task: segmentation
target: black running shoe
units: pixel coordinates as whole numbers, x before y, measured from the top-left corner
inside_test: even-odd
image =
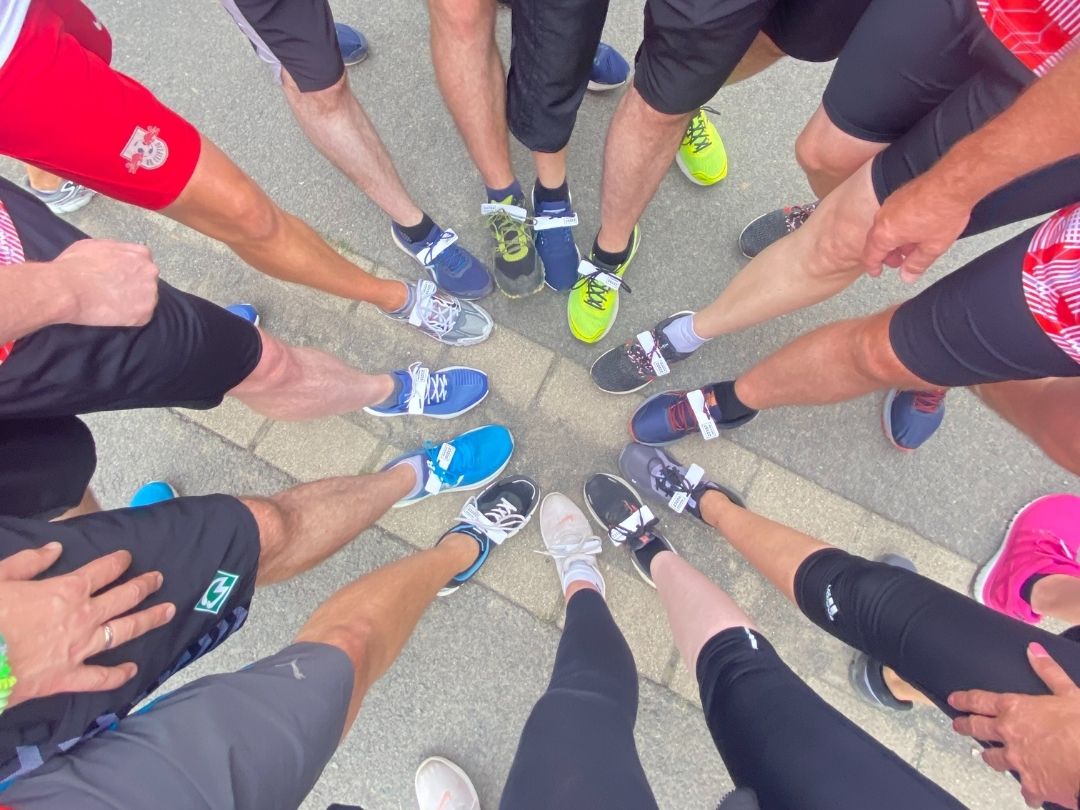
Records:
[[[671,344],[663,330],[677,318],[693,314],[689,310],[676,313],[661,321],[652,329],[642,332],[622,346],[611,349],[603,354],[593,363],[590,373],[595,384],[604,392],[616,394],[627,394],[641,389],[654,380],[669,373],[672,364],[690,357],[692,353],[679,352]]]
[[[656,554],[664,550],[675,552],[672,546],[656,529],[659,520],[628,483],[619,477],[600,473],[589,478],[584,487],[584,495],[587,507],[591,515],[605,530],[610,540],[617,545],[626,545],[634,568],[642,579],[651,586],[655,585],[649,573],[649,563]]]
[[[619,467],[629,482],[647,497],[665,504],[677,513],[686,512],[701,520],[700,501],[707,491],[714,491],[720,493],[737,506],[746,507],[741,497],[729,489],[705,478],[704,470],[696,464],[683,465],[662,449],[631,442],[623,450],[619,458]]]
[[[774,210],[758,217],[748,224],[740,234],[739,241],[741,252],[748,258],[754,258],[772,244],[802,226],[817,207],[820,201],[816,201],[804,206],[795,205]]]

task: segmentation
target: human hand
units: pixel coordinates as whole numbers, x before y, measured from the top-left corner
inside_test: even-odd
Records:
[[[1002,743],[1001,747],[988,748],[982,754],[984,761],[997,771],[1012,771],[1019,775],[1023,798],[1031,808],[1050,802],[1076,810],[1080,791],[1080,689],[1040,644],[1030,644],[1027,651],[1029,662],[1035,672],[1051,691],[1050,695],[1035,696],[1016,694],[1000,694],[979,690],[954,692],[949,698],[949,704],[956,710],[971,714],[953,720],[953,730],[981,741]]]
[[[166,602],[125,616],[162,586],[162,574],[150,571],[119,585],[108,587],[126,571],[132,561],[130,552],[120,551],[105,555],[69,573],[34,581],[34,577],[46,571],[61,556],[62,544],[54,542],[37,549],[24,550],[0,561],[0,633],[5,639],[9,664],[17,681],[7,706],[63,692],[107,691],[120,687],[137,673],[136,664],[129,662],[107,667],[84,664],[87,659],[125,643],[169,622],[175,614],[175,605]]]
[[[146,246],[121,243],[108,240],[85,239],[73,243],[50,264],[57,275],[57,285],[73,297],[71,311],[64,322],[89,326],[112,326],[127,327],[144,325],[150,320],[158,301],[158,270]]]

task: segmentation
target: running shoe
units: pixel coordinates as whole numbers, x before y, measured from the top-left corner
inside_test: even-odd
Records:
[[[679,168],[690,181],[701,186],[712,186],[727,177],[728,167],[727,153],[719,133],[705,112],[720,114],[711,108],[701,107],[691,119],[676,155],[676,162]]]
[[[891,710],[906,711],[912,708],[912,702],[897,699],[890,690],[885,680],[884,665],[864,652],[858,651],[854,655],[848,667],[849,681],[856,694],[865,702],[878,708]],[[898,554],[887,553],[878,558],[878,562],[912,572],[916,571],[915,565],[908,559]]]
[[[594,343],[606,336],[614,324],[619,309],[619,292],[624,289],[628,293],[632,292],[624,280],[624,276],[635,256],[640,243],[639,227],[635,226],[632,234],[629,254],[624,262],[617,265],[609,265],[592,256],[588,261],[580,264],[578,270],[579,278],[573,283],[568,302],[568,320],[571,332],[575,338],[586,343]]]
[[[89,203],[96,192],[89,188],[71,181],[62,181],[57,189],[50,191],[38,190],[31,185],[28,178],[24,178],[22,185],[29,192],[48,207],[53,214],[62,215],[72,213],[79,210]]]
[[[896,449],[906,452],[911,452],[917,449],[934,434],[943,421],[945,410],[945,391],[903,391],[892,388],[885,397],[882,410],[882,426],[886,437]]]
[[[178,493],[168,482],[161,480],[157,480],[146,483],[133,494],[128,506],[132,508],[142,507],[171,500],[178,497]]]
[[[494,239],[494,271],[495,281],[501,291],[510,298],[522,298],[538,292],[544,284],[544,273],[534,246],[524,198],[509,196],[502,200],[487,202],[481,206],[481,212],[485,217]]]
[[[1080,543],[1080,498],[1074,495],[1062,493],[1042,496],[1020,510],[1009,525],[1002,543],[994,555],[978,573],[973,584],[973,595],[977,601],[1001,613],[1031,624],[1038,623],[1043,616],[1035,612],[1023,595],[1026,583],[1035,575],[1065,574],[1080,578],[1080,565],[1077,560]]]
[[[406,322],[441,343],[452,346],[468,346],[480,343],[488,338],[494,326],[493,318],[483,309],[470,301],[463,301],[448,293],[439,290],[434,282],[425,279],[417,283],[406,282],[413,303],[406,313],[383,313],[395,320]]]
[[[660,550],[674,551],[673,547],[656,529],[658,519],[628,483],[619,477],[607,474],[595,474],[586,481],[584,495],[588,509],[593,517],[605,530],[610,540],[617,545],[625,545],[629,552],[634,569],[649,586],[656,587],[649,573],[649,562]]]
[[[545,283],[555,291],[569,290],[577,279],[581,257],[571,229],[578,225],[578,217],[572,206],[572,197],[568,194],[567,200],[539,202],[536,198],[536,184],[532,192],[535,215],[533,225],[535,248],[542,266]]]
[[[424,415],[438,419],[450,419],[462,415],[480,404],[489,393],[489,379],[483,371],[467,367],[451,366],[434,372],[417,361],[404,370],[395,370],[390,373],[399,384],[396,400],[391,406],[372,406],[364,408],[365,412],[380,417],[388,417],[408,415]]]
[[[761,810],[760,805],[757,800],[756,794],[751,788],[737,788],[722,798],[716,810]]]
[[[707,491],[718,492],[737,506],[746,507],[741,497],[729,489],[706,478],[703,468],[695,464],[684,465],[662,449],[629,442],[619,456],[619,468],[628,482],[648,498],[665,504],[675,512],[681,514],[685,512],[701,520],[700,501]]]
[[[397,457],[384,466],[384,471],[402,463],[410,463],[414,468],[422,471],[423,481],[418,482],[418,491],[396,503],[395,507],[407,506],[438,493],[477,489],[493,481],[506,468],[514,449],[514,441],[509,429],[500,425],[485,425],[440,443],[427,442],[421,447]]]
[[[595,585],[601,595],[605,595],[605,582],[597,566],[596,556],[602,552],[603,547],[600,538],[593,533],[588,519],[576,504],[565,495],[555,492],[547,495],[543,500],[540,511],[540,524],[542,537],[546,549],[545,554],[553,558],[564,594],[572,581],[584,581]]]
[[[440,596],[450,595],[476,574],[489,556],[493,545],[499,545],[519,532],[530,520],[539,500],[539,487],[532,479],[522,476],[512,476],[493,483],[477,495],[470,498],[463,507],[454,526],[450,528],[436,544],[451,533],[467,534],[479,543],[479,553],[476,560],[469,568],[452,578],[446,586],[438,592]]]
[[[350,66],[357,64],[365,60],[370,54],[369,44],[365,36],[357,29],[347,24],[335,22],[335,29],[340,54],[345,65]]]
[[[459,766],[440,756],[433,756],[420,763],[415,776],[415,788],[419,810],[480,810],[478,795],[469,777]]]
[[[488,269],[474,256],[458,244],[458,235],[452,229],[442,230],[436,224],[422,241],[411,242],[395,224],[391,224],[391,235],[396,245],[419,264],[426,269],[439,288],[462,299],[470,300],[484,297],[494,289],[494,282]]]
[[[601,41],[598,46],[592,65],[588,85],[589,90],[599,92],[609,91],[624,85],[628,80],[630,68],[625,58],[613,47]]]
[[[739,237],[740,250],[746,258],[754,258],[772,244],[802,226],[817,207],[820,201],[816,201],[804,206],[796,205],[774,210],[758,217],[745,226]]]
[[[641,389],[657,378],[670,373],[670,365],[690,357],[692,353],[678,352],[662,330],[677,319],[694,313],[682,310],[659,322],[654,328],[640,333],[633,339],[602,354],[593,364],[590,371],[593,381],[602,391],[615,394],[627,394]]]
[[[259,326],[261,321],[260,316],[257,310],[252,304],[244,303],[237,303],[224,307],[227,311],[239,317],[255,326]]]
[[[731,430],[744,425],[756,416],[756,411],[734,418],[726,417],[717,401],[713,385],[688,391],[677,390],[660,393],[649,398],[636,410],[630,420],[629,431],[634,440],[644,445],[655,446],[667,445],[692,434],[700,433],[705,440],[716,439],[720,430]]]

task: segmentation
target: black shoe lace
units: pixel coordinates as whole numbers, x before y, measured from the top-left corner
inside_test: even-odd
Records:
[[[818,206],[820,201],[815,201],[804,206],[794,205],[785,211],[785,224],[788,234],[802,226]]]
[[[686,480],[681,471],[678,467],[657,462],[655,466],[650,469],[650,474],[654,480],[659,491],[670,497],[678,493],[684,493],[691,497],[694,491],[687,485]]]
[[[649,542],[643,539],[651,536],[651,529],[659,523],[659,519],[654,516],[643,525],[631,531],[618,525],[610,526],[609,531],[609,538],[618,545],[629,542],[640,541]],[[639,514],[640,508],[636,505],[623,501],[630,513],[627,517]]]
[[[663,356],[660,351],[658,335],[653,333],[654,343],[652,350],[646,351],[636,339],[626,344],[626,355],[640,378],[651,380],[656,379],[656,372],[653,366],[653,358],[658,355]]]
[[[702,111],[707,111],[719,115],[715,109],[708,107],[701,107],[691,120],[683,140],[683,145],[692,146],[695,153],[696,153],[709,146],[711,142],[706,132],[706,120]]]
[[[629,294],[633,291],[624,280],[612,272],[598,268],[596,271],[580,278],[574,284],[572,288],[576,290],[583,285],[586,285],[585,298],[586,305],[598,310],[602,310],[606,303],[607,295],[615,291],[599,281],[599,277],[606,275],[617,283],[618,290],[623,291]]]

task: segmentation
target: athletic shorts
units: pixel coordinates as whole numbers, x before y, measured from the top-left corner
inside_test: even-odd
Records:
[[[221,0],[222,5],[247,37],[259,57],[270,66],[277,84],[282,83],[282,71],[286,71],[303,93],[327,89],[337,83],[344,74],[344,65],[338,45],[332,13],[327,0]]]
[[[252,513],[237,499],[221,495],[185,497],[145,507],[102,512],[55,523],[0,517],[0,558],[56,540],[63,544],[62,556],[45,576],[64,574],[120,548],[131,552],[134,561],[118,583],[149,571],[160,571],[164,578],[162,588],[146,600],[140,608],[171,601],[178,611],[169,624],[92,658],[87,662],[107,666],[133,660],[139,668],[135,678],[110,692],[68,693],[30,701],[5,710],[0,717],[0,779],[31,771],[80,740],[103,731],[176,672],[216,646],[244,623],[254,588],[260,553],[259,529]],[[200,745],[207,743],[196,724]],[[63,806],[82,807],[75,802]]]
[[[148,708],[123,720],[115,730],[102,735],[21,780],[0,797],[23,810],[113,810],[117,808],[153,808],[157,810],[295,810],[310,791],[336,749],[343,732],[354,681],[353,665],[341,649],[320,643],[297,643],[238,672],[204,677],[154,701]]]
[[[192,125],[159,101],[147,88],[110,67],[112,45],[109,33],[80,0],[32,0],[22,30],[8,59],[0,68],[0,110],[5,110],[5,124],[0,129],[0,152],[84,185],[110,197],[145,208],[160,210],[175,201],[190,179],[200,156],[200,135]]]

